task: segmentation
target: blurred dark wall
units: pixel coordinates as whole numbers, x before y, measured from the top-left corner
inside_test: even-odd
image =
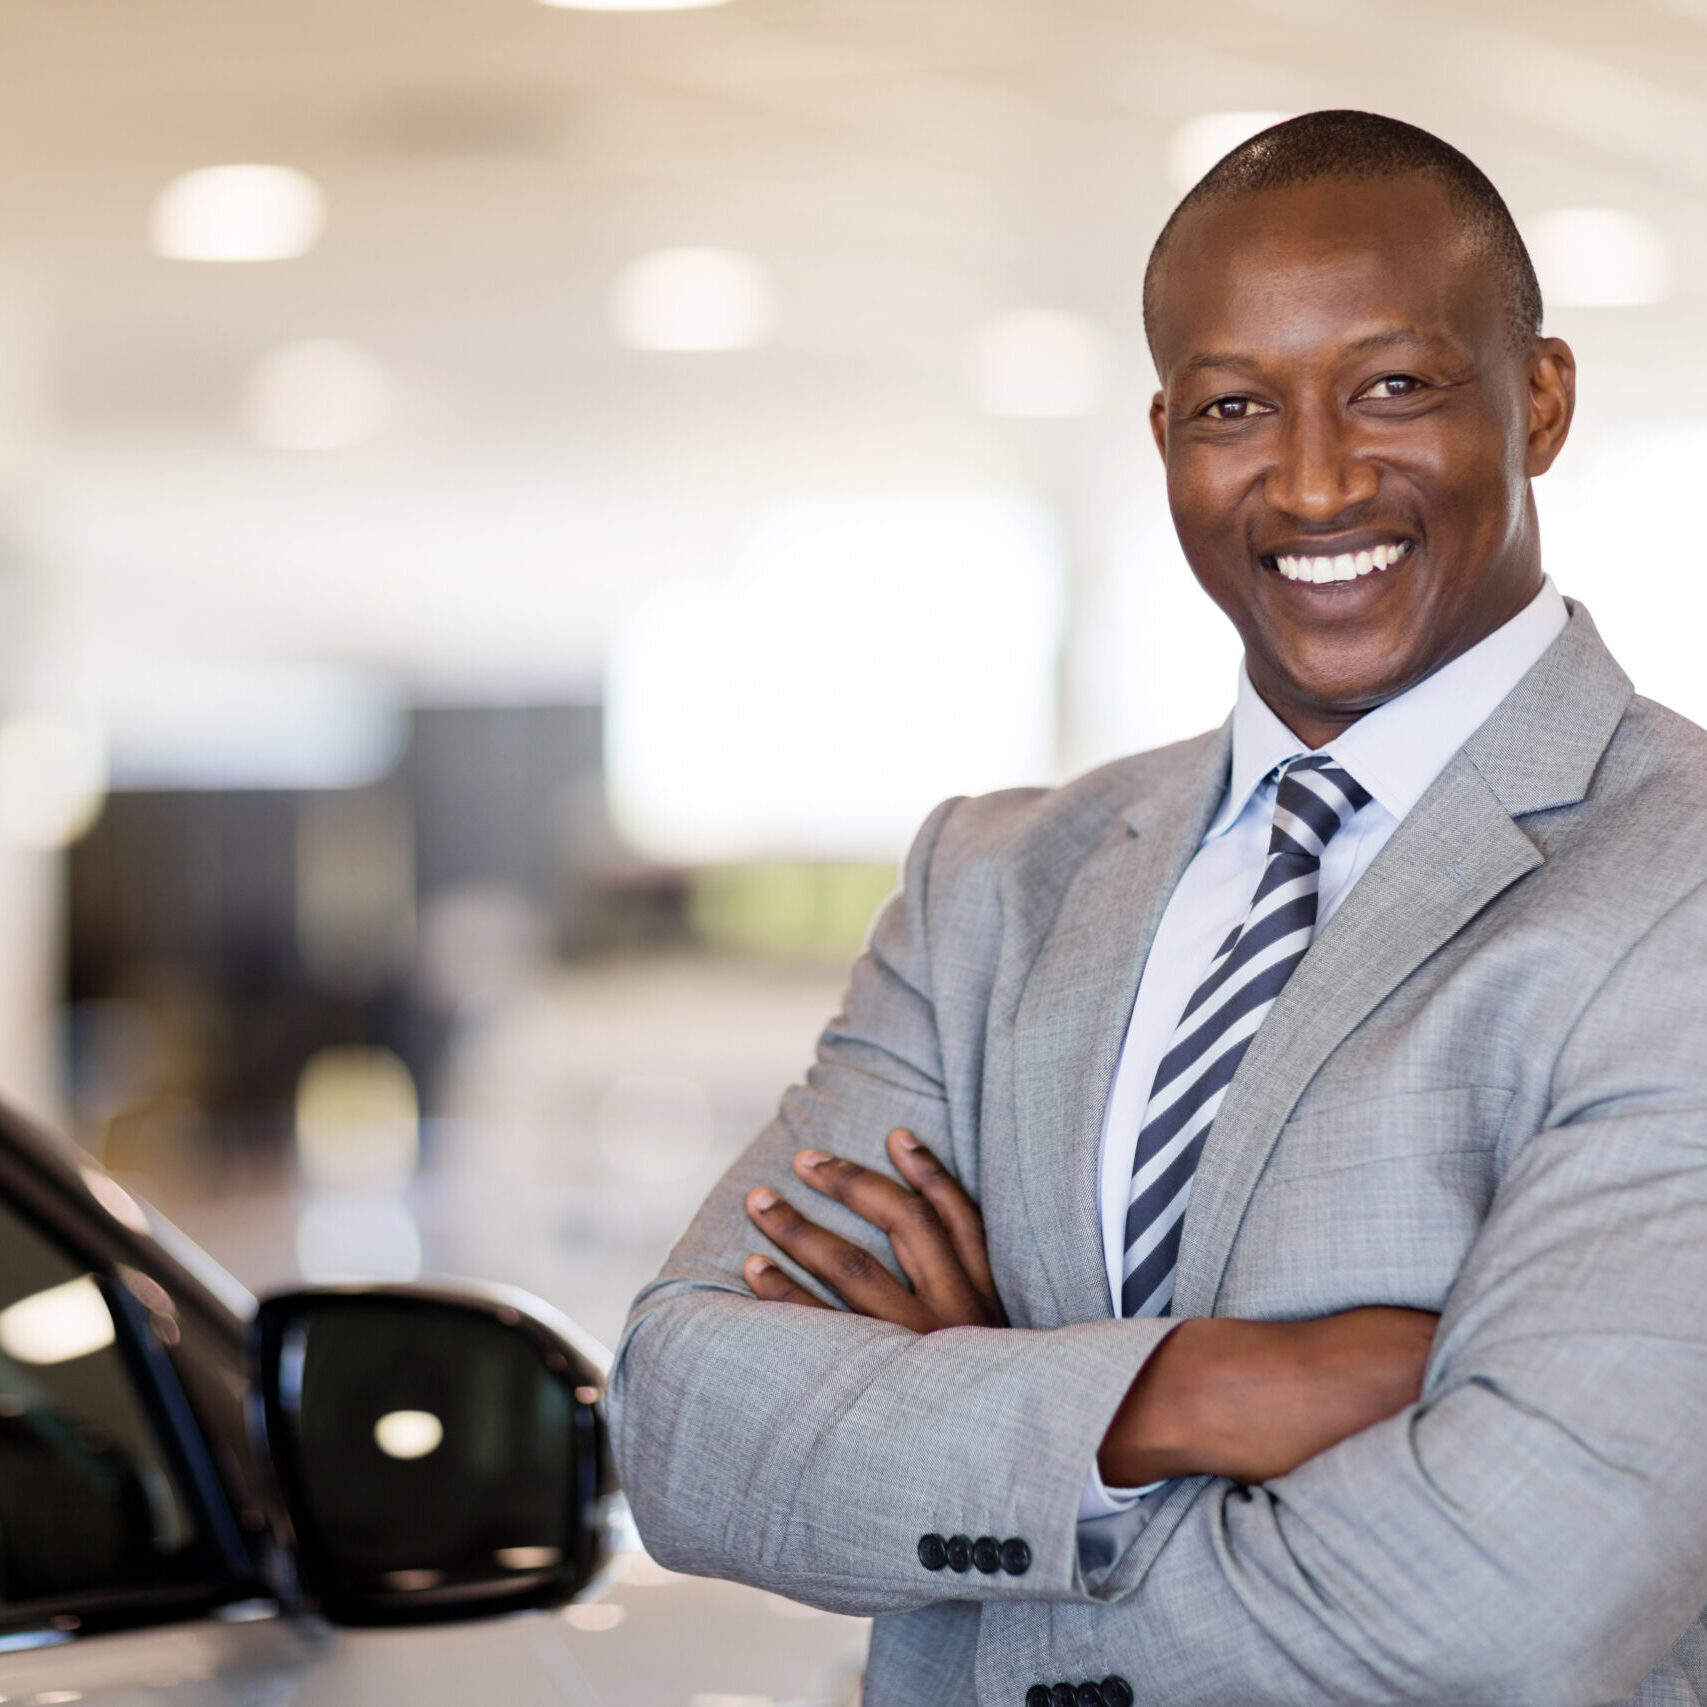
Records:
[[[115,794],[96,827],[71,851],[69,881],[70,1079],[78,1133],[113,1165],[142,1173],[217,1172],[264,1162],[289,1140],[296,1082],[306,1058],[326,1044],[381,1044],[404,1058],[430,1106],[436,1066],[458,1008],[492,996],[552,958],[681,935],[685,929],[681,881],[645,870],[625,854],[608,824],[601,762],[602,714],[595,705],[422,708],[413,714],[409,748],[393,774],[367,788],[338,791],[160,791]]]

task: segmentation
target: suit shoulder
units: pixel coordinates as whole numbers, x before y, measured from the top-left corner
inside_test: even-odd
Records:
[[[1606,751],[1591,793],[1609,795],[1645,812],[1656,812],[1684,831],[1707,835],[1707,730],[1665,706],[1641,696],[1635,696]]]
[[[1615,898],[1620,914],[1633,922],[1663,915],[1681,896],[1707,883],[1707,732],[1664,706],[1640,697],[1632,698],[1598,762],[1580,801],[1523,822],[1564,881],[1586,883],[1594,892]]]
[[[1076,847],[1089,850],[1115,819],[1154,792],[1206,763],[1220,735],[1214,731],[1167,746],[1121,757],[1053,787],[1016,788],[957,799],[943,818],[933,860],[933,872],[1024,861],[1040,848],[1057,858]]]

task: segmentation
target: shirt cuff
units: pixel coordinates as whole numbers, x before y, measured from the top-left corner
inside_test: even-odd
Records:
[[[1146,1496],[1165,1485],[1162,1481],[1135,1488],[1107,1488],[1103,1482],[1094,1458],[1082,1487],[1078,1510],[1078,1522],[1084,1523],[1128,1511]]]
[[[1090,1582],[1100,1579],[1116,1564],[1148,1522],[1154,1508],[1146,1497],[1169,1485],[1161,1481],[1137,1488],[1106,1488],[1094,1460],[1081,1490],[1077,1526],[1077,1548],[1080,1570]]]

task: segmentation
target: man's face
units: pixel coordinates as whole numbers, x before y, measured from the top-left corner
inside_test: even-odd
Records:
[[[1539,541],[1528,479],[1549,467],[1570,425],[1575,365],[1559,339],[1517,349],[1495,269],[1468,249],[1444,187],[1422,175],[1362,181],[1332,179],[1210,206],[1181,222],[1157,282],[1151,338],[1163,384],[1151,411],[1179,537],[1196,576],[1241,632],[1253,685],[1298,735],[1318,746],[1365,712],[1429,674],[1521,610],[1541,584]]]

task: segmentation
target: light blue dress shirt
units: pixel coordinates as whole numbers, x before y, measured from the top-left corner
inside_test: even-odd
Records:
[[[1227,794],[1167,905],[1146,962],[1104,1116],[1099,1163],[1100,1223],[1113,1312],[1119,1314],[1125,1219],[1138,1134],[1157,1068],[1181,1013],[1226,936],[1242,922],[1266,861],[1279,766],[1305,749],[1256,692],[1242,667],[1233,721],[1230,778]],[[1360,718],[1325,748],[1373,797],[1331,841],[1321,862],[1317,924],[1325,924],[1435,778],[1553,642],[1568,620],[1564,601],[1549,578],[1531,602],[1499,629],[1413,687]],[[1149,1516],[1142,1499],[1151,1489],[1106,1489],[1092,1463],[1078,1508],[1081,1565],[1088,1570],[1105,1569],[1118,1558]]]

